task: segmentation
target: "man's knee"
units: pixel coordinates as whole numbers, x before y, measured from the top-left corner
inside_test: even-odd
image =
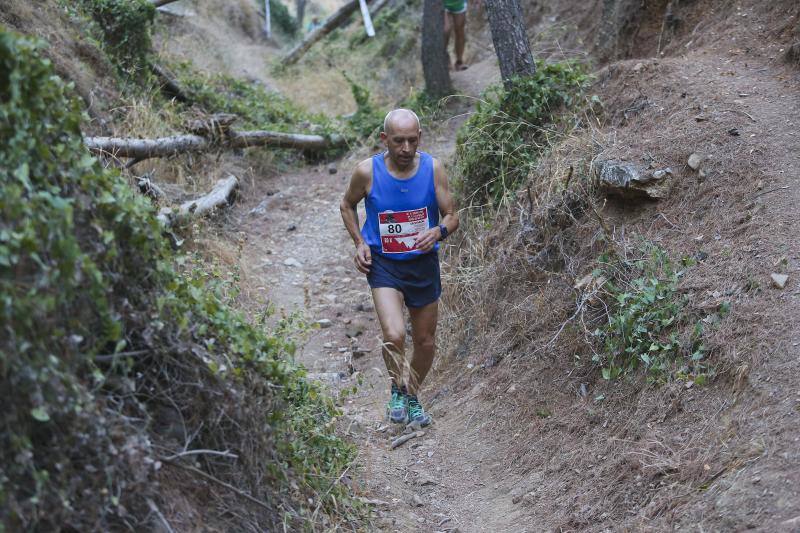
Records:
[[[401,330],[396,331],[392,330],[384,332],[384,344],[387,349],[392,352],[400,352],[404,345],[405,339],[405,332]]]
[[[414,344],[415,348],[425,350],[435,350],[436,345],[435,342],[435,335],[421,335],[414,339]]]

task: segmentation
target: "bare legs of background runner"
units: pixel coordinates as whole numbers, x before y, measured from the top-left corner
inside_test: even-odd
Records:
[[[454,46],[456,58],[455,69],[460,70],[467,69],[464,62],[465,38],[466,12],[462,13],[451,13],[446,10],[444,14],[445,18],[444,24],[445,40],[446,49],[448,47],[451,33],[455,33],[455,41]]]

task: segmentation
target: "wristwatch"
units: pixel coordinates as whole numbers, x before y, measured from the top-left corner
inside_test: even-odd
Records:
[[[441,224],[437,227],[439,227],[441,233],[441,237],[440,240],[444,240],[448,235],[449,234],[446,225],[442,224]]]

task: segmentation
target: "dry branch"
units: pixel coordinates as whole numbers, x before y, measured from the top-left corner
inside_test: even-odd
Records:
[[[226,206],[230,204],[235,191],[238,187],[238,180],[234,175],[230,175],[226,178],[218,181],[209,193],[195,200],[185,202],[176,209],[170,208],[164,208],[159,212],[158,219],[166,226],[170,226],[177,220],[190,217],[198,217],[211,212],[220,207]]]
[[[135,178],[139,189],[141,193],[155,201],[159,201],[167,197],[162,189],[156,184],[152,180],[150,176],[147,175]]]
[[[156,8],[178,1],[179,0],[151,0],[152,5]]]
[[[359,8],[359,4],[358,0],[351,0],[323,22],[320,26],[313,31],[301,42],[292,49],[281,61],[282,65],[287,66],[296,63],[307,51],[310,47],[335,29],[344,24],[350,18],[348,17]]]
[[[425,431],[416,431],[411,433],[405,434],[398,437],[391,442],[391,449],[394,449],[400,446],[410,440],[417,437],[421,437],[425,435]]]
[[[264,146],[280,148],[292,148],[310,151],[319,151],[343,145],[345,140],[336,134],[329,137],[313,135],[256,130],[240,132],[230,131],[227,137],[220,139],[214,139],[192,134],[177,135],[152,139],[145,139],[110,137],[85,137],[84,142],[91,152],[98,154],[104,154],[119,158],[132,158],[139,161],[150,158],[171,156],[180,153],[198,152],[207,151],[217,147],[231,149]]]
[[[165,463],[194,473],[227,489],[251,502],[256,504],[270,511],[272,511],[269,505],[232,485],[225,482],[195,467],[181,464],[179,463],[170,461]]]
[[[160,83],[160,87],[162,92],[169,97],[173,98],[178,101],[186,103],[192,100],[187,93],[181,86],[172,74],[163,67],[156,64],[151,64],[151,70],[158,79]]]
[[[146,501],[150,509],[157,517],[160,521],[166,533],[175,533],[175,530],[171,526],[163,514],[155,503],[151,498],[147,498]]]

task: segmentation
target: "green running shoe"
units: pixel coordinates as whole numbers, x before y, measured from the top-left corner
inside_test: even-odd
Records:
[[[405,393],[393,383],[391,391],[391,398],[387,406],[387,415],[391,422],[395,423],[404,424],[408,422],[408,402]]]
[[[424,410],[418,400],[417,395],[406,395],[408,406],[408,415],[409,423],[417,423],[422,427],[429,425],[431,422],[431,417]]]

